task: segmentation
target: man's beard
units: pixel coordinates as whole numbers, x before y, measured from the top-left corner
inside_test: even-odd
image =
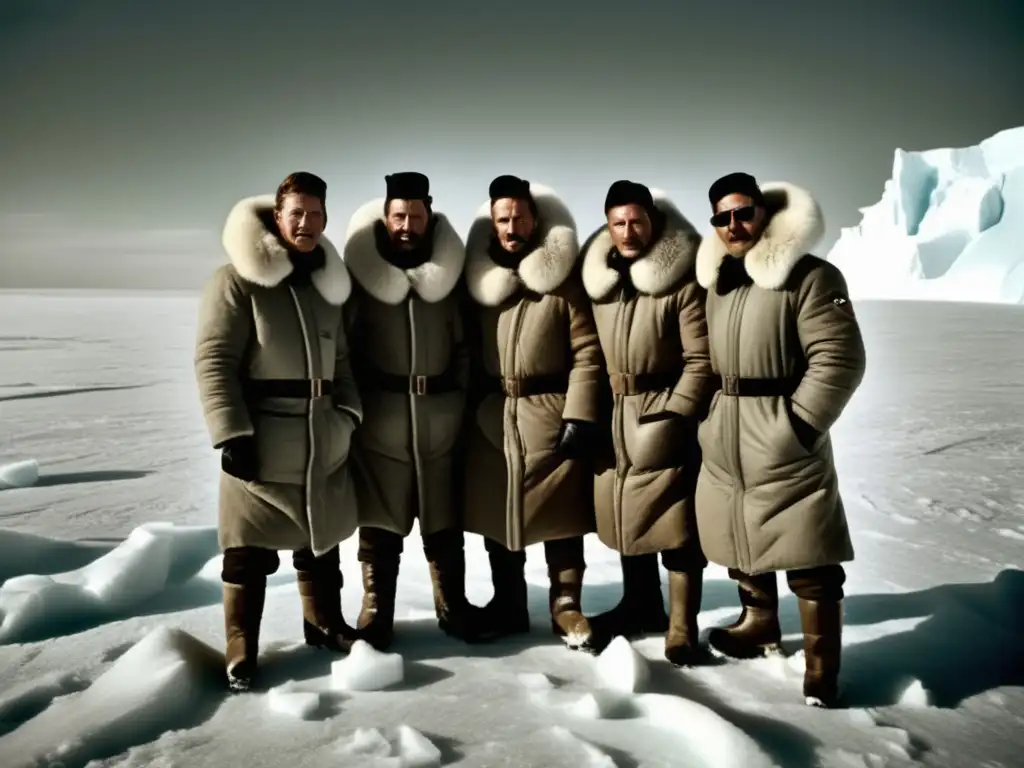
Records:
[[[424,235],[416,233],[389,233],[390,240],[393,248],[399,251],[410,251],[415,250],[420,247],[423,241]],[[403,234],[407,237],[403,239]]]
[[[512,252],[520,252],[529,242],[529,238],[513,233],[507,236],[507,243],[506,248]]]

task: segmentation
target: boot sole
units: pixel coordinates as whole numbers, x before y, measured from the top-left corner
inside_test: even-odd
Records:
[[[356,638],[350,639],[343,643],[338,643],[331,640],[324,633],[317,629],[304,626],[304,638],[306,645],[314,648],[327,650],[335,652],[348,653]]]
[[[705,646],[697,646],[693,647],[687,646],[678,648],[666,649],[664,654],[665,658],[676,668],[690,668],[704,666],[712,666],[715,662],[715,658]]]
[[[560,638],[569,650],[583,652],[592,655],[597,655],[600,651],[595,641],[596,640],[593,634],[585,636],[574,636],[559,634]]]
[[[233,693],[242,693],[251,692],[253,685],[253,679],[251,678],[236,677],[229,674],[227,676],[227,680],[229,691]]]
[[[751,647],[723,647],[709,641],[709,645],[716,651],[722,655],[729,658],[739,660],[749,660],[761,658],[783,657],[787,656],[780,642]]]

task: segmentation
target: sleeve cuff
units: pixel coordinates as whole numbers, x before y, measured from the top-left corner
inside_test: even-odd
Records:
[[[665,406],[665,410],[681,416],[691,418],[696,416],[697,410],[696,404],[688,398],[676,392],[670,394]]]
[[[337,410],[341,411],[351,416],[356,425],[358,426],[362,424],[363,418],[362,412],[351,407],[343,405],[336,406]]]

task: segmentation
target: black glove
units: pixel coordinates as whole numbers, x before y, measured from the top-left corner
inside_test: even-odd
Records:
[[[221,448],[221,465],[224,472],[242,481],[256,481],[258,473],[258,455],[255,439],[251,436],[241,436],[226,441]]]
[[[815,444],[822,436],[820,432],[797,415],[793,410],[791,404],[787,401],[786,409],[792,428],[801,446],[809,453],[813,452]]]
[[[584,460],[592,457],[597,446],[597,442],[600,438],[597,426],[590,422],[571,420],[564,420],[562,426],[558,449],[559,453],[569,459]]]

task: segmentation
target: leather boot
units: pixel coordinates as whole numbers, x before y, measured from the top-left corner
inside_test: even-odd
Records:
[[[571,650],[581,650],[592,653],[596,651],[592,630],[589,622],[582,612],[581,601],[584,568],[570,568],[558,569],[549,567],[549,577],[550,581],[549,600],[553,632],[566,643]]]
[[[223,602],[225,625],[226,648],[225,652],[226,672],[229,688],[236,692],[248,691],[251,687],[256,673],[261,619],[266,597],[266,579],[259,582],[242,585],[223,583]]]
[[[359,637],[363,639],[378,651],[385,651],[392,645],[394,638],[394,618],[396,594],[400,560],[396,558],[381,558],[373,562],[362,562],[363,599],[357,622]]]
[[[464,542],[462,531],[449,531],[435,533],[424,537],[424,548],[430,571],[435,609],[439,627],[443,633],[468,643],[482,642],[498,636],[487,623],[481,609],[469,603],[465,593],[465,564]]]
[[[692,666],[707,662],[709,658],[706,649],[699,645],[699,635],[698,618],[702,596],[703,570],[692,572],[669,572],[669,603],[670,607],[669,626],[665,639],[665,658],[676,667]]]
[[[484,631],[488,636],[500,637],[528,633],[530,629],[530,623],[527,599],[527,587],[524,574],[526,557],[524,552],[512,552],[496,542],[487,540],[487,548],[491,567],[494,592],[492,599],[482,610]]]
[[[709,644],[724,655],[739,659],[755,658],[770,653],[781,653],[781,630],[778,617],[778,590],[775,572],[751,576],[733,572],[733,577],[737,579],[740,602],[743,608],[739,619],[728,627],[711,629],[708,638]]]
[[[842,601],[813,601],[798,599],[804,641],[805,668],[803,691],[806,703],[811,706],[827,708],[834,707],[838,702],[838,681],[841,663],[841,646],[843,615]]]
[[[623,594],[618,604],[609,611],[594,616],[590,620],[593,631],[608,640],[619,635],[632,639],[647,634],[658,634],[666,632],[669,627],[669,618],[665,611],[657,554],[632,556],[620,556]]]
[[[355,630],[344,621],[341,605],[341,589],[343,585],[342,575],[336,564],[332,568],[328,566],[316,571],[297,571],[298,588],[302,605],[304,638],[307,645],[339,652],[348,652],[357,637]]]

